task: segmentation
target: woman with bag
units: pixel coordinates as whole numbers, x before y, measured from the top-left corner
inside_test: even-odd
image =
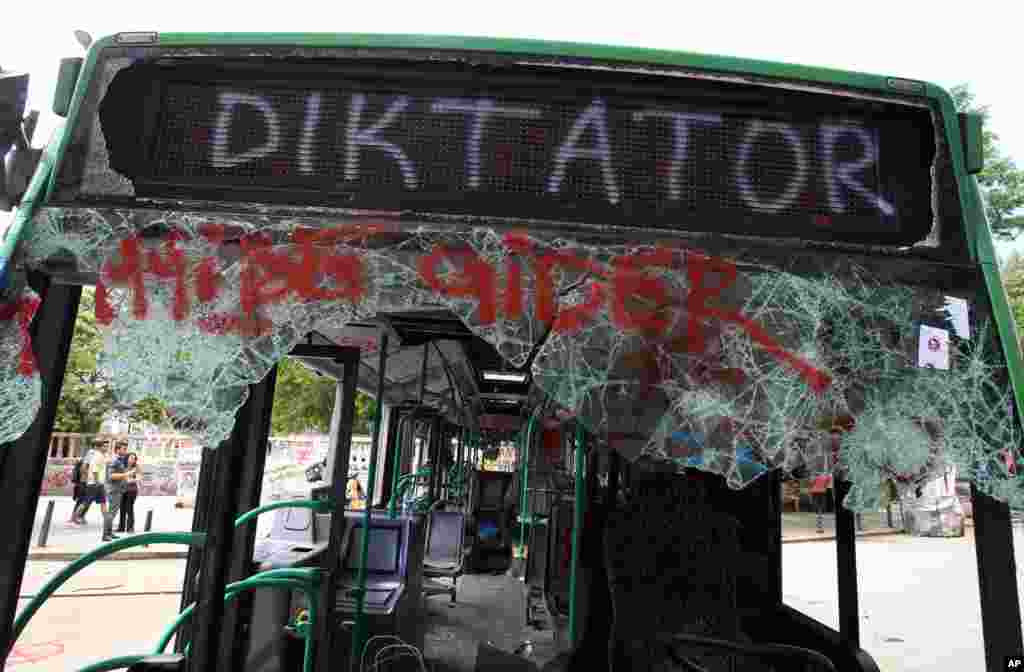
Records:
[[[126,458],[128,470],[127,483],[122,499],[118,532],[123,533],[134,533],[134,505],[139,492],[139,470],[138,457],[136,453],[129,453]]]

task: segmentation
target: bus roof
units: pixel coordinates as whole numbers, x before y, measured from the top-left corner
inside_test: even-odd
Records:
[[[131,44],[171,47],[178,46],[297,46],[313,48],[386,48],[483,52],[587,59],[652,66],[682,67],[738,75],[749,75],[875,90],[883,92],[938,97],[944,92],[942,87],[923,81],[832,68],[682,51],[615,45],[529,39],[449,35],[342,33],[189,33],[132,32],[115,34],[96,41],[94,49]]]

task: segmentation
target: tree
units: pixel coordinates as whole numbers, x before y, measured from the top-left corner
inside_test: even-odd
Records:
[[[1017,325],[1018,338],[1024,336],[1024,258],[1018,253],[1014,253],[1007,260],[1002,271],[1002,278],[1012,313]]]
[[[63,432],[98,433],[103,418],[115,405],[114,396],[102,373],[97,367],[97,357],[102,348],[102,338],[95,320],[95,309],[94,292],[92,288],[84,288],[76,321],[55,422],[55,430]]]
[[[107,374],[96,366],[98,357],[103,347],[103,339],[95,318],[95,296],[93,287],[84,287],[82,293],[56,416],[54,431],[90,434],[99,432],[103,420],[117,405]],[[132,422],[149,422],[158,426],[167,424],[167,414],[164,405],[156,398],[148,398],[133,407],[131,415]]]
[[[271,423],[273,434],[288,434],[309,431],[328,432],[333,411],[336,384],[334,379],[316,374],[297,360],[286,356],[279,362],[274,395],[274,400]]]
[[[164,404],[158,399],[154,397],[148,397],[135,404],[129,419],[133,423],[148,423],[160,427],[167,426],[169,422],[167,410]]]
[[[1024,169],[1018,168],[1010,157],[1004,155],[998,146],[999,137],[985,125],[983,133],[983,147],[985,159],[985,167],[977,177],[979,185],[986,199],[986,208],[989,221],[994,236],[1003,239],[1013,239],[1024,227],[1024,215],[1013,216],[1016,211],[1024,207]],[[951,88],[950,93],[959,112],[977,112],[987,121],[990,115],[988,106],[979,105],[970,89],[968,84],[960,84]]]
[[[105,416],[118,406],[106,373],[97,368],[97,359],[103,347],[102,335],[96,323],[94,289],[86,286],[83,291],[56,416],[55,430],[60,432],[97,433]],[[305,431],[328,432],[333,411],[336,387],[336,380],[318,375],[295,359],[286,357],[279,364],[272,418],[272,432],[276,434],[300,433]],[[135,423],[146,422],[159,426],[173,425],[165,406],[160,400],[151,397],[142,400],[131,409],[130,420]],[[356,399],[356,419],[354,426],[355,433],[368,433],[376,402],[359,392]]]
[[[355,402],[356,407],[355,422],[353,426],[353,433],[367,435],[372,433],[372,424],[376,411],[376,400],[368,395],[358,391]]]
[[[286,357],[279,362],[271,424],[273,434],[288,434],[312,431],[324,433],[329,431],[334,406],[337,385],[335,379],[317,374],[294,358]],[[355,402],[356,415],[353,427],[354,433],[368,433],[375,408],[375,400],[358,391]]]

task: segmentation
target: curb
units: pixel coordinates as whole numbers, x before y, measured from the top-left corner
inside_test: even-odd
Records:
[[[815,534],[812,536],[801,536],[788,538],[783,538],[782,544],[797,543],[808,543],[826,541],[835,541],[836,537],[834,533],[825,533],[821,534]],[[894,530],[873,530],[856,533],[856,538],[870,537],[902,535],[906,533],[902,530],[892,529]]]
[[[111,561],[121,561],[167,559],[187,559],[188,551],[122,551],[105,557],[98,560],[98,562]],[[28,554],[28,560],[55,561],[74,561],[80,558],[85,552],[62,551],[56,550],[51,551],[45,550],[33,551]]]

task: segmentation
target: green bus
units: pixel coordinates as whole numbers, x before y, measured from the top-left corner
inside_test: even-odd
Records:
[[[983,165],[980,117],[958,113],[947,91],[927,82],[819,68],[636,48],[469,37],[337,34],[202,34],[131,32],[100,39],[83,58],[62,59],[52,108],[64,121],[41,153],[29,147],[35,118],[25,110],[26,74],[0,73],[0,152],[5,156],[4,203],[17,208],[0,244],[0,507],[11,522],[0,562],[0,641],[4,659],[45,598],[86,565],[135,544],[174,543],[189,547],[181,610],[157,646],[91,665],[88,670],[246,670],[481,669],[878,670],[860,641],[854,516],[879,509],[883,490],[911,491],[951,466],[970,483],[987,669],[998,670],[1022,648],[1009,508],[1022,502],[1017,473],[1024,371],[976,179]],[[81,556],[16,612],[59,394],[83,289],[88,287],[106,343],[99,359],[121,404],[159,398],[177,426],[204,446],[194,530],[118,539]],[[259,506],[277,365],[286,356],[338,381],[330,452],[305,499]],[[834,477],[839,624],[837,630],[784,604],[782,589],[782,484],[794,475]],[[356,390],[377,399],[364,509],[344,509]],[[272,510],[275,533],[257,543],[252,519]],[[482,468],[507,457],[515,446],[513,473]],[[524,638],[532,641],[528,656],[508,652]]]

